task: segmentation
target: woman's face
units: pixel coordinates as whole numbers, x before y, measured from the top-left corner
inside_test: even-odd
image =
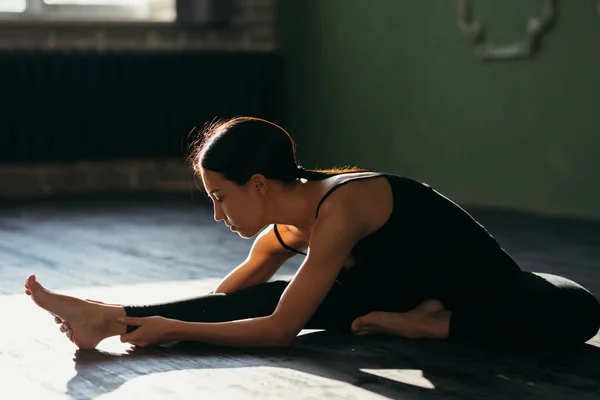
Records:
[[[233,231],[238,233],[242,238],[251,238],[264,228],[265,224],[262,220],[262,194],[264,189],[261,182],[253,182],[252,180],[244,186],[240,186],[233,182],[224,178],[221,174],[210,170],[202,169],[201,173],[203,184],[213,203],[214,218],[217,222],[223,220],[228,227]]]

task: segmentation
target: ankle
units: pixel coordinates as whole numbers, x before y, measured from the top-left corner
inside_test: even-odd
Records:
[[[106,337],[118,336],[126,333],[127,327],[118,322],[116,318],[126,316],[125,310],[122,306],[116,305],[102,305],[103,309],[102,316],[102,324],[105,328],[105,332]]]

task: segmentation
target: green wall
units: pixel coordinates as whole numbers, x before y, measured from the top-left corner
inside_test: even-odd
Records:
[[[556,214],[600,218],[600,105],[600,20],[593,0],[560,1],[558,22],[544,38],[541,50],[535,58],[517,61],[484,62],[475,56],[469,40],[457,27],[457,0],[280,0],[279,5],[280,48],[286,62],[286,125],[298,143],[299,159],[308,167],[355,164],[368,168],[403,174],[425,181],[463,205],[486,205]],[[475,0],[475,17],[485,25],[493,42],[505,43],[522,39],[527,18],[539,13],[545,0]]]

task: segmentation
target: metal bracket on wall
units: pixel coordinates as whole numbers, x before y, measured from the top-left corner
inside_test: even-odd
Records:
[[[485,60],[504,60],[521,59],[533,56],[538,49],[543,35],[553,23],[556,16],[557,0],[547,0],[541,12],[540,16],[530,18],[527,24],[526,37],[521,41],[512,44],[500,45],[491,44],[486,41],[484,29],[480,22],[473,19],[473,0],[459,0],[458,7],[458,23],[461,30],[469,36],[474,44],[475,54],[479,57]],[[599,6],[600,8],[600,0],[597,0]]]

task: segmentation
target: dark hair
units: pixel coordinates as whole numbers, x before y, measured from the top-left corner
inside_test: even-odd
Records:
[[[362,172],[367,170],[354,167],[337,168],[322,170],[306,170],[298,162],[296,156],[296,146],[292,138],[284,129],[272,122],[259,118],[243,116],[214,122],[206,125],[201,131],[198,138],[191,143],[188,161],[197,176],[201,168],[220,173],[227,179],[241,185],[246,184],[254,174],[262,174],[265,178],[279,180],[288,185],[300,178],[311,180],[321,180],[333,175],[351,172]]]

